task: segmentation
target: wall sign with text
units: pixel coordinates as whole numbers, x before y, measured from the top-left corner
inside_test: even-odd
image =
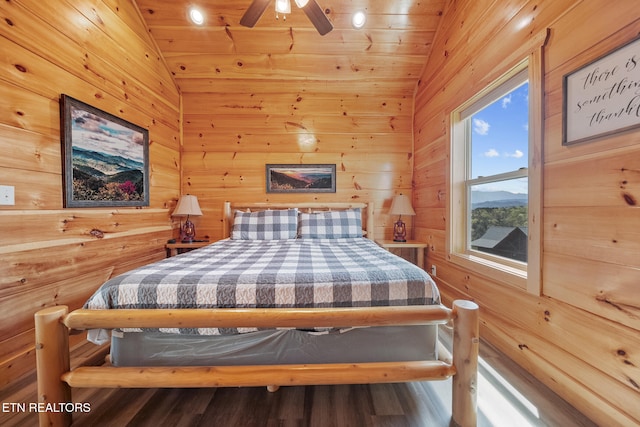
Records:
[[[564,94],[563,101],[563,146],[590,140],[640,127],[640,37],[612,51],[575,71],[564,76],[563,85]]]

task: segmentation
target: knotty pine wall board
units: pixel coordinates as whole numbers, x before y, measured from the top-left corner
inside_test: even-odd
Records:
[[[177,224],[169,215],[180,193],[180,94],[133,3],[116,1],[94,2],[79,0],[45,2],[19,0],[1,3],[0,46],[5,59],[0,69],[0,108],[5,111],[0,120],[0,184],[15,186],[15,206],[0,206],[0,307],[11,320],[0,327],[0,386],[33,371],[35,366],[33,327],[33,313],[43,307],[65,303],[76,309],[110,276],[165,257],[164,242],[174,235]],[[59,98],[62,92],[148,129],[150,133],[150,204],[149,208],[64,209],[62,203],[62,168]]]
[[[632,201],[640,199],[640,190],[635,172],[640,154],[640,133],[636,130],[573,146],[562,146],[562,77],[640,34],[640,19],[635,1],[621,1],[611,8],[603,1],[541,1],[516,0],[509,3],[511,14],[504,14],[504,4],[487,5],[471,1],[451,3],[445,14],[416,95],[414,167],[414,197],[416,236],[429,243],[426,265],[437,264],[437,282],[446,302],[456,298],[474,299],[481,307],[481,334],[600,425],[634,425],[640,423],[640,410],[635,403],[640,397],[640,326],[637,320],[640,314],[637,286],[640,280],[640,246],[638,206]],[[542,295],[535,296],[459,267],[451,262],[447,250],[448,233],[450,112],[520,60],[517,53],[533,45],[533,37],[548,28],[549,34],[543,55],[544,102],[543,109],[543,218]]]

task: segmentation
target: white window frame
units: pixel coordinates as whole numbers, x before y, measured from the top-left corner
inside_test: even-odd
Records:
[[[465,269],[487,277],[499,283],[515,287],[536,295],[541,294],[541,212],[542,178],[541,163],[543,122],[542,57],[541,47],[451,113],[450,197],[448,208],[449,212],[447,250],[450,260]],[[522,84],[523,79],[529,81],[529,139],[528,168],[484,178],[470,179],[471,161],[470,147],[471,127],[470,121],[464,119]],[[482,183],[517,178],[528,177],[528,246],[527,263],[511,260],[475,250],[470,249],[471,228],[469,210],[471,202],[470,186]]]

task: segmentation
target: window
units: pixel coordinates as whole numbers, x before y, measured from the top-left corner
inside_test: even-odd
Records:
[[[540,150],[541,120],[541,98],[537,95],[540,84],[530,80],[530,69],[528,60],[523,62],[457,109],[452,114],[450,226],[449,252],[452,261],[504,283],[539,293],[539,219],[541,180],[538,166],[532,168],[532,160]]]

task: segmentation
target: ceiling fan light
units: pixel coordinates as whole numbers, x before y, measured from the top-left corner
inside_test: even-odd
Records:
[[[195,8],[191,8],[189,12],[189,16],[192,22],[197,25],[202,25],[204,22],[204,16],[201,11]]]
[[[361,29],[364,25],[366,21],[366,14],[362,11],[358,11],[353,14],[352,19],[352,24],[355,29]]]
[[[277,13],[287,14],[291,13],[291,7],[290,0],[276,0],[275,5],[276,14]]]
[[[302,8],[308,4],[309,0],[295,0],[296,5],[300,8]]]

